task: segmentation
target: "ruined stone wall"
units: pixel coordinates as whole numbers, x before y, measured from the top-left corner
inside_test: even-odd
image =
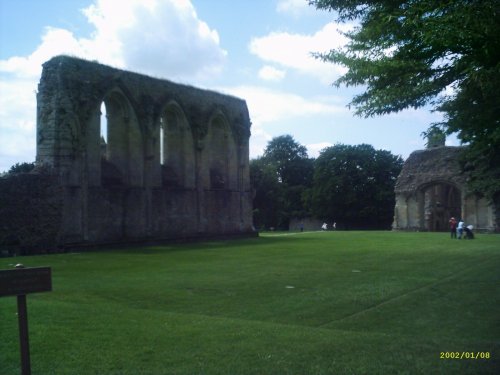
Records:
[[[461,171],[459,163],[460,156],[464,149],[463,147],[448,147],[442,146],[413,152],[406,161],[399,176],[395,186],[396,201],[394,215],[393,229],[400,230],[435,231],[448,231],[448,221],[451,216],[462,218],[467,225],[473,225],[478,231],[494,231],[497,227],[495,219],[493,203],[467,191],[467,178]]]
[[[459,162],[459,157],[463,150],[463,147],[448,147],[444,146],[421,150],[414,151],[405,162],[395,186],[395,193],[411,193],[415,191],[420,187],[434,182],[438,180],[463,187],[466,181],[465,177],[461,172]]]
[[[33,171],[34,172],[9,175],[0,178],[0,250],[13,254],[31,254],[51,252],[59,250],[56,245],[59,241],[59,236],[62,220],[62,189],[59,185],[56,177],[52,175]]]
[[[87,243],[122,242],[153,239],[170,239],[204,237],[214,235],[252,234],[252,208],[249,177],[249,153],[250,119],[245,101],[234,97],[116,69],[92,62],[60,55],[45,63],[37,93],[37,164],[49,169],[57,178],[62,189],[63,207],[59,241],[65,245]],[[100,110],[104,102],[107,121],[103,121]],[[101,132],[107,122],[107,134],[101,138]]]

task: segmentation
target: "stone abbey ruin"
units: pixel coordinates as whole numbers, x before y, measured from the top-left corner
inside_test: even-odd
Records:
[[[146,76],[67,56],[57,56],[45,63],[37,92],[37,149],[35,173],[3,181],[3,191],[9,191],[13,198],[4,212],[10,219],[1,221],[0,232],[9,234],[10,241],[21,245],[56,246],[61,247],[77,245],[211,237],[248,235],[252,233],[252,200],[249,177],[249,153],[250,119],[245,101],[238,98]],[[107,134],[102,134],[101,106],[104,102],[107,120]],[[25,204],[16,208],[16,197]]]
[[[467,186],[467,176],[462,173],[459,164],[460,154],[464,151],[464,147],[446,147],[443,140],[443,145],[413,152],[406,161],[396,183],[395,190],[396,200],[394,216],[393,229],[398,230],[441,231],[449,230],[449,217],[462,218],[467,225],[472,225],[476,230],[490,232],[497,230],[495,205],[486,199],[468,191]]]
[[[57,251],[79,246],[126,243],[148,243],[160,241],[255,235],[252,223],[252,196],[249,173],[249,153],[250,119],[245,101],[234,97],[150,77],[67,56],[57,56],[45,63],[37,94],[37,144],[36,167],[32,172],[11,175],[0,179],[0,250],[24,254]],[[442,145],[412,153],[405,163],[395,186],[394,230],[446,231],[450,216],[460,217],[480,231],[497,231],[500,210],[484,198],[468,192],[466,176],[460,170],[459,157],[464,147],[447,147]]]

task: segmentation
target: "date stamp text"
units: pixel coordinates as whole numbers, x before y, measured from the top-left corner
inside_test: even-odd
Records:
[[[491,358],[491,354],[490,352],[486,352],[456,351],[446,351],[444,352],[440,352],[440,359],[467,359],[472,360],[489,359]]]

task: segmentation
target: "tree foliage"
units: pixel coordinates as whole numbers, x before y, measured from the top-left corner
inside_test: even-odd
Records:
[[[289,135],[275,137],[269,142],[263,156],[250,161],[250,171],[252,186],[254,190],[254,223],[258,229],[268,228],[287,229],[291,218],[314,217],[331,222],[336,221],[341,228],[387,229],[391,226],[394,207],[394,186],[403,164],[401,157],[395,156],[388,151],[375,149],[369,145],[348,146],[341,144],[324,149],[316,160],[308,158],[306,148],[298,143]]]
[[[310,185],[312,178],[312,160],[308,158],[306,147],[296,142],[291,135],[283,135],[274,138],[269,142],[264,152],[263,159],[270,164],[274,165],[278,176],[279,180],[289,186],[302,185]]]
[[[254,203],[254,217],[255,225],[260,228],[272,228],[287,229],[290,218],[295,217],[303,217],[308,214],[304,205],[303,196],[312,183],[313,171],[313,160],[308,157],[306,147],[296,142],[291,135],[284,135],[273,138],[268,144],[263,156],[250,162],[250,171],[252,186],[255,192]]]
[[[394,186],[403,164],[401,157],[392,155],[389,151],[381,150],[375,150],[372,146],[365,144],[354,146],[338,144],[322,151],[316,160],[313,184],[311,192],[312,211],[316,217],[331,221],[336,221],[340,226],[348,228],[373,229],[389,229],[392,222],[394,206]]]
[[[33,162],[29,163],[25,162],[21,163],[17,163],[11,166],[10,170],[9,168],[8,174],[28,173],[28,172],[32,171],[35,167],[35,163]]]
[[[435,147],[444,146],[446,141],[446,135],[445,133],[440,127],[436,126],[432,126],[426,131],[422,132],[422,136],[426,139],[427,139],[426,146],[427,148],[431,148]]]
[[[371,1],[350,0],[309,0],[316,8],[337,12],[339,21],[343,22],[357,20],[359,25],[345,34],[349,39],[347,47],[316,55],[321,59],[343,65],[348,68],[348,72],[336,81],[336,85],[358,86],[366,84],[366,90],[353,98],[351,103],[356,109],[356,114],[364,116],[381,115],[409,108],[417,108],[431,104],[435,110],[444,113],[444,121],[433,125],[441,127],[447,134],[456,133],[462,142],[470,143],[468,159],[478,155],[488,156],[487,160],[483,159],[490,168],[477,163],[468,163],[471,176],[471,189],[491,197],[499,191],[500,169],[500,49],[500,2],[496,0],[380,0]]]
[[[258,229],[284,226],[283,219],[285,217],[284,188],[282,184],[278,181],[275,167],[262,158],[250,160],[250,168],[251,184],[254,192],[253,205],[254,209],[253,214],[254,224]]]

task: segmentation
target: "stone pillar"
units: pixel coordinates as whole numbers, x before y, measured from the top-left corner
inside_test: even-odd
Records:
[[[425,230],[425,196],[423,191],[422,190],[418,190],[415,195],[416,201],[417,210],[416,215],[415,226],[417,230]]]
[[[86,149],[85,164],[88,186],[101,186],[101,159],[100,128],[101,113],[99,108],[96,108],[91,114],[88,122],[85,127],[85,137]]]
[[[204,179],[203,150],[205,145],[203,140],[199,139],[195,139],[196,148],[195,153],[195,169],[196,191],[196,196],[197,200],[196,204],[197,224],[197,233],[205,233],[207,229],[207,222],[205,208],[205,192]]]

